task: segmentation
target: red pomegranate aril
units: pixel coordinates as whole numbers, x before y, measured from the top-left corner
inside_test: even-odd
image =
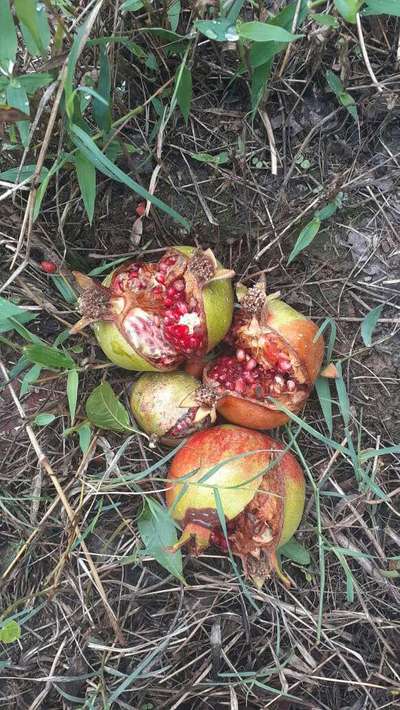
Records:
[[[257,363],[255,359],[254,358],[250,358],[245,366],[247,371],[249,371],[253,370],[257,367]]]
[[[175,299],[178,293],[175,289],[174,287],[169,287],[167,290],[167,296],[171,299]]]
[[[235,391],[240,394],[244,393],[246,387],[245,383],[241,380],[237,380],[235,384]]]
[[[196,348],[199,343],[199,339],[195,336],[191,336],[188,341],[191,348]]]
[[[246,358],[246,354],[244,350],[242,349],[238,349],[236,352],[236,357],[239,362],[243,362]]]
[[[164,284],[165,280],[165,276],[164,274],[159,272],[159,273],[156,274],[156,279],[159,283]]]
[[[296,387],[296,383],[292,380],[288,380],[286,383],[286,387],[289,392],[291,392],[295,391]]]
[[[166,308],[168,308],[173,305],[173,300],[170,298],[168,297],[164,299],[164,304]]]
[[[168,271],[169,267],[167,261],[161,261],[158,267],[159,271],[165,272],[164,273]]]
[[[281,373],[285,373],[291,370],[292,365],[291,364],[289,360],[283,359],[279,359],[278,364],[278,369],[279,369]]]
[[[173,286],[176,292],[183,292],[185,289],[185,281],[184,283],[183,279],[179,279],[175,281],[174,280]]]
[[[187,304],[182,301],[180,301],[176,303],[176,306],[175,306],[179,313],[182,315],[186,314],[188,311]]]
[[[281,375],[275,375],[274,380],[275,385],[279,387],[283,387],[285,383],[285,381]]]

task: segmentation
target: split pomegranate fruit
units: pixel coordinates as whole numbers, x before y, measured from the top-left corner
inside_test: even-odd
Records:
[[[149,263],[137,262],[126,262],[115,271],[101,284],[78,272],[73,273],[81,290],[79,305],[82,318],[72,329],[73,334],[92,323],[99,344],[106,355],[113,363],[128,370],[149,371],[174,370],[184,360],[201,357],[221,341],[230,327],[233,309],[233,294],[230,280],[235,272],[223,268],[216,260],[211,250],[204,251],[190,247],[184,246],[168,249],[158,262]]]
[[[167,503],[172,516],[182,527],[182,534],[174,550],[186,544],[194,554],[198,554],[214,543],[224,551],[230,547],[232,553],[242,559],[245,574],[260,587],[274,570],[286,585],[291,584],[283,574],[277,556],[277,550],[291,538],[300,524],[305,502],[305,481],[303,472],[293,455],[285,451],[282,445],[267,435],[260,432],[230,425],[222,425],[193,434],[174,457],[168,474]],[[225,519],[227,531],[226,538],[221,526],[221,510]]]
[[[131,387],[130,398],[131,410],[138,425],[148,434],[154,442],[158,440],[168,446],[176,446],[180,441],[196,431],[205,428],[215,421],[216,416],[215,407],[216,396],[215,391],[202,385],[200,381],[184,372],[177,371],[160,373],[143,373]]]
[[[264,284],[260,282],[249,289],[238,287],[240,308],[234,319],[228,341],[232,348],[231,352],[212,361],[204,370],[203,380],[206,385],[215,387],[219,396],[217,409],[229,422],[257,429],[270,429],[286,423],[289,419],[270,398],[274,399],[292,412],[297,412],[302,408],[308,397],[321,368],[324,350],[323,336],[316,337],[318,329],[315,324],[274,295],[266,296]]]

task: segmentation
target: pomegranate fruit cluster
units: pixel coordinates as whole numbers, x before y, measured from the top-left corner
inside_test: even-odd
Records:
[[[81,273],[75,271],[75,277],[81,290],[79,306],[82,316],[81,320],[73,327],[72,332],[77,332],[87,325],[92,324],[99,344],[109,359],[118,366],[131,370],[146,371],[174,370],[186,359],[199,357],[208,352],[220,342],[230,327],[233,309],[233,294],[230,280],[234,272],[224,269],[216,260],[211,250],[204,251],[187,247],[178,247],[167,250],[157,263],[127,262],[115,271],[101,284]]]
[[[170,467],[166,496],[167,504],[172,515],[182,528],[182,536],[173,550],[187,544],[192,553],[199,554],[212,544],[216,545],[225,552],[230,548],[231,552],[241,558],[245,573],[258,587],[275,571],[287,587],[291,583],[281,570],[277,555],[278,549],[289,541],[298,527],[304,510],[305,492],[305,481],[303,472],[294,456],[275,440],[263,433],[231,425],[222,425],[193,434],[176,454]],[[226,535],[222,529],[221,513],[226,523]]]

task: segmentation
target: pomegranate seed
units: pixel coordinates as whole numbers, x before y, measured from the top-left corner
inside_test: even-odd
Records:
[[[188,326],[179,324],[178,324],[174,326],[174,334],[178,337],[183,337],[188,334],[189,331]]]
[[[239,362],[243,362],[245,360],[246,356],[246,354],[244,350],[242,349],[238,349],[236,352],[236,357]]]
[[[164,284],[165,280],[165,275],[162,273],[158,273],[157,272],[156,279],[159,283]]]
[[[57,267],[55,263],[51,261],[41,261],[40,263],[40,267],[43,272],[49,274],[55,273],[57,271]]]
[[[168,271],[168,265],[166,261],[160,261],[158,267],[159,271],[165,272],[164,273]]]
[[[198,338],[195,336],[191,336],[188,341],[191,349],[193,349],[197,348],[199,344],[198,342]]]
[[[186,303],[180,301],[176,303],[176,307],[179,313],[182,315],[186,314],[188,311],[188,309]]]
[[[278,369],[283,373],[288,372],[291,368],[291,364],[289,360],[285,359],[281,358],[283,359],[279,359],[278,364]]]
[[[175,264],[177,259],[177,257],[172,255],[166,259],[166,263],[171,266]]]
[[[169,287],[167,291],[167,296],[172,299],[175,299],[178,294],[174,287]]]
[[[146,205],[144,202],[140,202],[137,206],[135,211],[138,216],[141,217],[144,215],[146,209]]]
[[[292,380],[288,380],[286,384],[286,387],[289,392],[293,392],[296,388],[296,383]]]
[[[255,359],[254,358],[250,358],[245,366],[247,371],[250,371],[257,367],[257,363]]]
[[[275,385],[279,387],[283,387],[285,383],[285,382],[282,376],[280,375],[275,375],[274,379]]]
[[[250,384],[252,384],[254,381],[253,375],[250,372],[246,371],[243,374],[243,376],[246,382]]]
[[[173,286],[176,291],[181,292],[185,290],[185,282],[181,279],[179,279],[174,282]]]
[[[235,388],[234,388],[237,393],[242,394],[245,390],[245,383],[241,380],[237,380],[235,384]]]
[[[164,304],[166,308],[168,308],[173,305],[173,300],[170,298],[168,297],[164,299]]]

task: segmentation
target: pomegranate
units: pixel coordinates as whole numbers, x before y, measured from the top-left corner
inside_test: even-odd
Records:
[[[226,551],[229,546],[233,554],[238,555],[242,560],[245,573],[259,586],[275,571],[283,582],[289,586],[289,581],[283,574],[277,558],[277,549],[288,541],[299,526],[303,512],[305,497],[305,482],[303,473],[297,461],[291,453],[285,452],[282,445],[264,433],[230,425],[222,425],[196,433],[190,437],[174,457],[168,475],[167,504],[173,517],[183,527],[182,536],[173,550],[187,543],[193,553],[198,554],[203,551],[212,543]],[[227,539],[222,531],[214,490],[218,490],[227,529]]]
[[[229,422],[257,429],[269,429],[286,423],[290,418],[273,403],[272,397],[293,412],[299,411],[303,406],[320,371],[324,350],[324,342],[322,336],[315,339],[318,329],[315,324],[274,295],[267,297],[263,283],[258,283],[252,288],[239,290],[241,306],[234,320],[229,336],[232,351],[219,357],[205,368],[203,376],[204,384],[215,386],[220,397],[216,408]]]
[[[131,408],[135,419],[139,426],[156,441],[159,440],[166,445],[175,446],[184,438],[196,431],[210,425],[215,419],[215,403],[216,395],[213,389],[202,386],[199,381],[185,372],[177,371],[162,373],[143,373],[132,386],[130,396]]]
[[[85,275],[74,272],[82,293],[78,304],[83,317],[72,329],[73,333],[92,323],[100,346],[111,361],[119,366],[130,370],[149,371],[173,370],[184,360],[200,356],[213,348],[225,335],[231,323],[233,308],[233,295],[230,280],[235,272],[220,267],[211,250],[204,251],[190,247],[175,247],[167,250],[158,262],[151,263],[135,262],[126,262],[109,276],[102,285]]]

